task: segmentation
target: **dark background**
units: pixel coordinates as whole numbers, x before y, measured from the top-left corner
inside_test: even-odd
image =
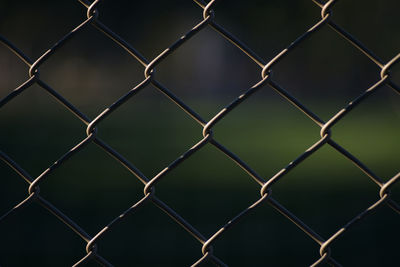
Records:
[[[358,50],[326,26],[274,67],[274,80],[325,121],[380,79],[380,69]],[[326,239],[350,220],[379,199],[379,188],[354,165],[331,147],[325,146],[273,186],[273,197]],[[215,138],[240,157],[267,180],[319,140],[320,128],[266,85],[214,127]],[[41,78],[89,117],[93,118],[143,79],[143,67],[132,57],[93,27],[87,27],[40,66]],[[210,28],[206,28],[157,66],[157,79],[207,120],[242,93],[261,79],[261,69],[246,56]],[[157,183],[157,195],[208,238],[229,220],[260,198],[259,187],[246,173],[210,144],[206,146]],[[154,87],[148,86],[99,125],[99,136],[151,178],[201,139],[202,128]],[[143,196],[143,184],[93,143],[43,180],[40,193],[92,235]],[[35,85],[2,107],[0,114],[0,148],[35,178],[86,136],[86,127],[39,86]],[[293,224],[265,203],[223,235],[214,245],[214,253],[230,266],[307,266],[319,258],[319,246]],[[189,266],[201,257],[201,245],[182,228],[149,202],[142,209],[126,218],[99,241],[99,253],[116,266]],[[310,1],[221,1],[215,7],[216,21],[248,45],[267,62],[320,19],[320,8]],[[332,128],[333,139],[362,161],[375,173],[386,181],[399,171],[400,96],[388,87],[382,87]],[[0,266],[70,266],[85,255],[85,242],[55,217],[36,203],[0,222]],[[193,1],[102,1],[98,7],[100,20],[131,44],[147,58],[152,59],[202,20],[202,10]],[[34,60],[86,18],[86,10],[78,1],[0,1],[0,33]],[[385,205],[332,243],[332,256],[345,266],[394,266],[398,261],[399,215]],[[339,1],[333,9],[333,19],[386,62],[400,52],[399,1]],[[4,46],[0,46],[0,98],[4,97],[28,78],[28,68]],[[27,197],[27,183],[1,161],[0,216]],[[398,65],[392,69],[393,81],[400,83],[400,69]],[[393,187],[392,198],[400,202],[399,184]]]

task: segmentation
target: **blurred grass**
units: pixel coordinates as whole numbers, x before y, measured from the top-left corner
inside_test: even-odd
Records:
[[[274,197],[323,236],[328,237],[353,217],[378,199],[378,188],[372,181],[341,155],[328,146],[324,146],[274,186]],[[243,159],[267,180],[319,139],[319,128],[303,114],[266,90],[244,103],[214,127],[215,138]],[[157,186],[157,195],[208,237],[230,219],[259,198],[259,186],[242,170],[211,145],[207,145],[169,174]],[[182,111],[152,89],[148,89],[123,106],[99,125],[99,136],[127,158],[150,179],[202,138],[201,127]],[[126,170],[93,143],[46,178],[41,187],[42,195],[52,202],[91,234],[96,233],[108,222],[142,197],[143,185]],[[15,101],[6,106],[0,116],[1,125],[7,125],[7,130],[0,133],[3,150],[35,177],[69,149],[85,137],[85,126],[48,96],[39,95],[46,107],[30,103],[31,92],[26,92]],[[150,203],[144,208],[129,217],[100,241],[100,253],[118,266],[187,266],[200,256],[200,246],[187,233]],[[256,266],[263,266],[266,258],[271,265],[306,265],[318,258],[316,245],[287,220],[269,207],[265,205],[216,242],[216,253],[231,266],[243,266],[249,262]],[[385,179],[389,179],[398,169],[400,120],[391,106],[385,104],[385,98],[378,97],[361,105],[333,128],[333,138],[354,154]],[[24,241],[24,255],[38,266],[51,266],[58,259],[71,264],[84,255],[84,243],[55,218],[33,204],[18,215],[7,220],[0,228],[4,237],[1,250],[4,266],[17,266],[27,264],[29,260],[18,258],[14,247]],[[392,211],[385,207],[375,216],[356,226],[363,230],[349,231],[350,240],[335,243],[335,257],[350,265],[361,262],[366,266],[374,266],[388,255],[395,255],[395,245],[382,237],[399,235],[399,231]],[[27,185],[2,162],[1,169],[7,184],[1,191],[1,211],[4,212],[26,196]],[[222,107],[220,102],[204,101],[195,104],[203,108],[197,111],[208,120],[214,112]],[[389,242],[385,249],[357,244],[353,257],[348,257],[347,244],[362,239],[363,244]],[[400,200],[398,190],[395,186],[394,197]],[[291,252],[295,258],[284,257]],[[370,249],[369,257],[362,253]],[[26,105],[24,110],[20,109],[21,104]],[[372,236],[371,231],[381,233]],[[53,250],[54,242],[59,247]]]
[[[274,79],[300,101],[326,121],[379,78],[379,69],[363,55],[326,26],[316,36],[304,42],[274,68]],[[378,199],[378,187],[356,167],[331,147],[324,146],[273,186],[273,197],[326,238]],[[319,127],[268,88],[263,88],[215,126],[214,137],[246,162],[263,177],[269,179],[319,139]],[[157,183],[157,195],[208,237],[228,221],[259,198],[259,186],[239,167],[211,145],[207,145]],[[211,29],[205,29],[157,66],[157,78],[208,121],[228,103],[259,79],[259,70],[253,62]],[[41,66],[41,77],[92,119],[104,109],[143,78],[143,67],[97,30],[89,27],[60,49]],[[200,126],[153,88],[149,87],[122,106],[99,125],[98,135],[134,164],[150,179],[202,138]],[[93,235],[119,214],[143,196],[143,185],[125,169],[97,146],[90,144],[46,178],[41,186],[41,194]],[[2,108],[0,115],[0,144],[2,150],[35,177],[85,137],[86,126],[35,85]],[[99,241],[99,253],[117,266],[188,266],[201,256],[201,245],[172,220],[151,204],[147,205],[127,218]],[[307,266],[318,258],[318,246],[288,220],[267,205],[263,205],[216,241],[214,251],[228,266]],[[215,8],[216,20],[268,61],[320,19],[320,9],[310,1],[276,1],[223,1]],[[332,137],[386,181],[398,172],[400,153],[400,103],[397,95],[385,86],[364,102],[332,128]],[[38,205],[33,204],[0,223],[0,266],[46,266],[71,265],[85,255],[85,243],[61,222]],[[115,3],[103,0],[99,6],[101,21],[114,30],[148,58],[153,58],[201,20],[201,9],[192,2],[160,1],[156,5],[151,1]],[[57,40],[81,22],[87,11],[78,3],[46,1],[41,3],[2,1],[0,28],[2,33],[33,59],[38,58]],[[332,256],[346,266],[395,266],[397,261],[399,229],[397,215],[386,206],[354,227],[332,245]],[[394,34],[399,25],[396,14],[398,1],[367,1],[355,17],[359,4],[354,1],[340,1],[334,8],[334,20],[383,58],[384,63],[398,53],[399,36]],[[27,78],[27,67],[4,47],[0,46],[0,99]],[[0,215],[27,196],[27,184],[1,161]],[[392,197],[400,202],[400,189],[398,184],[393,187]],[[392,71],[392,79],[398,83],[400,73],[397,65]]]

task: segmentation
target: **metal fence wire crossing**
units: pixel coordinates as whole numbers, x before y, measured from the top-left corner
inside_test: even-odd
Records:
[[[285,217],[319,245],[319,257],[309,264],[315,266],[325,263],[335,266],[341,266],[331,251],[331,245],[352,226],[360,222],[380,206],[387,205],[396,213],[400,215],[400,205],[391,198],[391,187],[400,180],[400,172],[388,179],[380,178],[358,159],[335,141],[331,135],[331,128],[338,123],[357,106],[376,92],[386,87],[400,95],[400,87],[391,79],[390,70],[400,59],[400,52],[387,62],[382,61],[362,43],[340,26],[335,23],[331,16],[336,0],[331,0],[324,3],[314,0],[312,1],[321,8],[321,17],[315,24],[269,61],[265,61],[241,41],[214,20],[215,14],[213,8],[217,0],[206,2],[199,0],[193,0],[199,7],[199,14],[203,17],[196,25],[153,59],[148,59],[112,30],[102,23],[97,7],[100,0],[92,2],[80,0],[81,4],[87,8],[87,17],[77,26],[59,40],[37,59],[33,60],[11,42],[1,35],[0,42],[28,66],[29,78],[0,101],[0,107],[7,105],[35,84],[56,99],[64,107],[81,120],[86,130],[87,137],[76,144],[71,144],[71,149],[38,176],[34,178],[4,152],[0,152],[1,159],[16,173],[27,182],[28,196],[0,217],[0,223],[27,206],[36,203],[49,211],[86,242],[86,255],[72,266],[78,266],[90,261],[95,261],[105,266],[113,266],[111,262],[98,253],[97,247],[98,240],[107,235],[112,235],[114,226],[146,203],[151,203],[163,211],[199,242],[199,248],[203,256],[198,259],[193,259],[193,267],[209,261],[217,266],[228,266],[214,253],[213,244],[251,211],[264,203],[270,206]],[[291,53],[302,42],[317,35],[320,29],[325,27],[330,28],[380,68],[380,79],[373,84],[327,121],[324,121],[289,93],[273,79],[274,66]],[[320,139],[272,177],[261,177],[254,169],[221,143],[213,138],[213,128],[229,113],[260,89],[269,87],[275,91],[320,127]],[[371,179],[377,186],[377,201],[365,205],[365,210],[356,215],[346,224],[338,227],[336,232],[324,238],[275,199],[272,194],[274,185],[311,155],[324,146],[330,146],[342,154],[349,161],[361,169],[367,179]],[[220,111],[209,121],[205,120],[189,106],[155,78],[154,74],[158,65],[186,42],[205,28],[210,28],[234,45],[242,53],[248,56],[260,69],[260,80]],[[126,50],[132,57],[143,65],[144,79],[93,119],[88,117],[40,77],[40,66],[57,52],[66,43],[82,31],[85,27],[93,27],[112,40],[122,49]],[[203,148],[207,144],[214,146],[244,170],[260,187],[260,196],[258,200],[229,221],[210,236],[205,236],[155,194],[155,189],[158,183],[184,161]],[[195,141],[193,146],[153,177],[147,177],[127,159],[105,142],[98,137],[97,132],[101,130],[101,122],[121,106],[124,105],[140,91],[150,85],[154,86],[202,127],[202,139]],[[98,233],[91,235],[79,225],[79,220],[74,221],[40,194],[40,185],[49,175],[90,143],[94,143],[128,170],[134,177],[142,182],[144,194],[142,199],[120,214],[115,214],[115,219],[110,222]]]

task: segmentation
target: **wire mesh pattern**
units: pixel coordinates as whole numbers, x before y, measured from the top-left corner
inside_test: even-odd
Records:
[[[383,62],[362,43],[332,20],[331,11],[336,1],[332,0],[323,3],[313,0],[321,9],[321,19],[271,60],[265,61],[231,33],[214,21],[214,7],[216,0],[205,2],[201,0],[194,0],[202,14],[202,20],[184,35],[153,59],[147,59],[131,45],[101,22],[98,16],[97,6],[100,0],[92,2],[79,0],[87,9],[87,18],[57,42],[36,60],[32,60],[22,51],[4,37],[0,35],[0,41],[29,67],[29,79],[23,83],[0,101],[0,108],[6,105],[26,90],[36,84],[53,97],[63,106],[82,121],[86,128],[87,137],[76,144],[60,158],[37,177],[33,177],[5,153],[0,151],[0,158],[21,177],[28,183],[28,196],[14,207],[0,217],[0,222],[29,205],[36,202],[49,211],[86,242],[86,256],[73,265],[78,266],[89,261],[95,261],[105,266],[112,266],[112,263],[100,255],[97,250],[97,241],[105,235],[112,235],[113,227],[130,213],[134,212],[148,201],[163,211],[200,243],[203,256],[199,259],[193,259],[193,267],[205,262],[211,262],[217,266],[227,266],[213,251],[213,243],[220,238],[243,217],[265,202],[283,215],[320,246],[320,258],[309,264],[316,266],[325,263],[335,266],[341,266],[331,255],[331,244],[352,226],[362,220],[382,205],[386,205],[400,215],[400,205],[390,198],[391,187],[400,180],[400,172],[386,181],[372,172],[367,166],[331,138],[331,128],[362,102],[383,87],[389,87],[400,95],[400,87],[391,79],[390,70],[400,59],[400,53],[387,62]],[[321,119],[278,84],[272,77],[273,67],[291,53],[303,41],[314,36],[322,27],[329,27],[367,57],[381,69],[380,80],[373,84],[327,121]],[[266,85],[270,87],[320,127],[320,139],[272,177],[262,177],[250,166],[222,144],[213,138],[213,127],[217,124],[230,112]],[[365,209],[331,235],[325,238],[320,235],[274,198],[272,192],[274,185],[311,155],[324,146],[330,146],[359,168],[370,179],[376,184],[379,197],[376,202],[366,205]],[[261,80],[222,109],[211,120],[206,121],[190,107],[154,77],[156,67],[182,45],[207,27],[211,28],[234,45],[260,67]],[[125,50],[144,67],[144,79],[93,119],[89,118],[44,81],[40,77],[40,66],[85,27],[93,27],[115,42],[120,48]],[[239,166],[260,186],[260,196],[258,200],[229,221],[209,237],[205,236],[155,194],[155,187],[165,176],[207,144],[211,144]],[[203,138],[199,140],[187,151],[153,177],[147,177],[128,160],[97,136],[101,122],[122,105],[150,85],[153,85],[171,101],[178,106],[202,127]],[[129,208],[117,216],[95,235],[90,235],[75,222],[40,194],[40,185],[49,175],[90,143],[94,143],[106,153],[110,155],[133,175],[143,183],[144,197]]]

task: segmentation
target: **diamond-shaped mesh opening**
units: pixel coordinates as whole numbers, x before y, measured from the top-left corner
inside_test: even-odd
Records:
[[[124,95],[144,79],[143,71],[144,67],[133,57],[128,54],[124,49],[117,45],[110,39],[93,27],[89,25],[75,36],[62,47],[57,50],[40,68],[41,78],[72,103],[88,115],[94,117],[114,102]],[[96,46],[96,50],[92,49]]]
[[[309,39],[304,41],[295,49],[290,51],[288,56],[272,68],[273,72],[273,79],[277,81],[281,86],[323,119],[327,120],[337,112],[343,106],[358,96],[379,80],[379,68],[364,55],[342,38],[325,24],[320,30],[312,35]]]
[[[100,148],[94,144],[90,144],[66,161],[57,169],[52,173],[43,179],[40,186],[41,190],[41,194],[54,203],[60,209],[64,211],[88,232],[93,233],[101,230],[105,225],[124,211],[143,196],[143,186],[141,182],[118,162],[113,159]]]
[[[260,185],[210,143],[176,166],[166,167],[202,138],[202,126],[232,100],[245,98],[244,92],[260,79],[260,67],[208,26],[195,34],[192,39],[164,58],[162,52],[175,42],[202,20],[202,10],[192,2],[129,3],[117,5],[101,1],[96,10],[88,9],[88,15],[107,24],[148,58],[144,62],[160,55],[149,83],[163,82],[180,99],[175,104],[149,85],[97,125],[96,134],[120,153],[113,159],[93,143],[72,156],[42,181],[40,194],[50,200],[55,206],[49,205],[52,216],[35,203],[0,221],[6,241],[0,257],[9,260],[20,251],[20,265],[38,265],[73,264],[86,255],[86,243],[67,226],[72,219],[90,233],[89,239],[115,218],[122,219],[98,240],[100,255],[116,265],[188,266],[201,257],[201,244],[182,228],[179,222],[195,233],[189,223],[201,232],[199,239],[204,242],[222,226],[260,198]],[[375,263],[377,258],[395,255],[393,243],[387,238],[363,237],[381,224],[372,220],[390,221],[381,232],[385,237],[397,234],[393,209],[386,207],[399,200],[399,182],[390,187],[392,193],[387,203],[380,199],[379,191],[387,185],[372,179],[351,163],[360,161],[391,183],[399,178],[395,160],[392,167],[380,166],[382,159],[368,161],[366,155],[381,154],[380,148],[397,158],[390,145],[379,146],[373,154],[364,151],[375,148],[380,138],[389,143],[394,136],[376,134],[350,141],[355,132],[368,132],[369,123],[361,123],[366,115],[381,115],[374,126],[384,131],[390,112],[393,122],[397,118],[382,97],[371,96],[349,113],[332,128],[332,135],[326,135],[328,143],[302,162],[293,160],[319,139],[319,127],[284,100],[260,95],[236,106],[234,111],[215,125],[213,138],[235,153],[265,178],[293,169],[278,182],[272,185],[272,198],[266,200],[287,217],[270,207],[266,213],[245,214],[240,222],[224,233],[215,243],[215,255],[234,266],[269,264],[262,256],[269,252],[275,257],[273,265],[309,265],[319,260],[318,245],[294,225],[306,226],[292,216],[297,216],[316,232],[326,239],[372,204],[380,201],[385,205],[333,241],[328,259],[334,262],[336,255],[343,264],[357,264],[354,259],[361,257],[361,265]],[[272,66],[273,76],[267,83],[287,90],[293,97],[281,92],[298,105],[304,104],[326,121],[380,79],[380,67],[396,56],[396,35],[380,38],[376,33],[385,31],[376,27],[380,10],[367,9],[382,5],[373,3],[366,8],[369,26],[362,23],[361,15],[354,29],[361,25],[374,40],[374,44],[362,36],[352,36],[337,28],[349,40],[343,39],[326,24],[308,40],[294,39],[320,20],[321,8],[309,1],[307,7],[294,3],[271,2],[265,3],[223,3],[217,6],[211,1],[216,21],[236,33],[269,63],[271,58],[280,62]],[[92,118],[104,111],[122,95],[143,79],[143,67],[123,51],[116,43],[126,41],[111,33],[114,43],[89,26],[40,64],[41,78],[61,93],[64,103],[73,110],[75,104]],[[73,114],[36,85],[5,105],[0,116],[2,150],[35,178],[62,155],[85,138],[86,125],[75,118]],[[0,22],[0,31],[34,61],[86,19],[86,8],[79,3],[41,6],[24,2],[13,3],[6,1],[0,13],[6,22]],[[143,197],[143,184],[121,164],[130,165],[127,159],[150,179],[162,170],[169,173],[156,186],[159,199],[147,204],[137,214],[119,215]],[[359,17],[353,12],[362,12],[364,6],[340,9],[340,5],[322,8],[322,16],[330,16],[326,22],[334,26],[337,10],[352,21]],[[383,61],[374,64],[351,44],[355,37],[366,42],[359,44],[377,50],[375,44],[379,44]],[[391,76],[384,82],[395,87],[398,82],[398,64],[389,67]],[[191,107],[204,117],[204,121],[191,111],[200,123],[183,112],[176,104]],[[158,209],[163,209],[178,218],[176,223]],[[362,247],[375,242],[384,242],[390,247],[378,246]],[[395,25],[387,15],[381,25]],[[294,50],[282,50],[292,43],[299,46]],[[271,94],[273,90],[266,85],[261,92]],[[22,200],[26,195],[26,186],[21,185],[21,193]],[[249,238],[262,235],[264,242]],[[265,119],[270,128],[260,129]],[[392,102],[397,93],[389,88],[391,96]],[[369,101],[374,101],[375,105],[367,110]],[[354,159],[338,146],[354,154]],[[9,177],[10,171],[6,165],[4,173]],[[196,60],[202,69],[194,69]],[[88,75],[86,84],[80,79]],[[227,35],[232,43],[236,37]],[[261,149],[274,152],[262,154]],[[98,266],[92,260],[88,266]],[[209,261],[200,266],[212,266]],[[318,118],[310,114],[324,128]],[[274,241],[265,243],[269,236]],[[176,213],[166,207],[166,202]],[[357,124],[359,129],[351,130]]]
[[[156,194],[186,219],[197,229],[207,237],[210,237],[225,224],[261,197],[259,192],[260,186],[246,173],[238,166],[226,156],[210,144],[207,144],[160,180],[159,185],[156,186]]]
[[[0,133],[0,138],[2,141],[2,150],[22,166],[33,176],[39,174],[58,158],[70,149],[81,140],[85,137],[85,125],[38,85],[33,85],[16,98],[12,100],[2,107],[0,115],[0,123],[2,130]]]
[[[321,128],[311,120],[303,113],[289,103],[268,86],[264,86],[238,106],[212,128],[216,139],[246,162],[252,167],[263,177],[267,179],[273,176],[283,166],[287,164],[308,148],[312,144],[320,139],[319,132]]]
[[[163,61],[156,69],[156,78],[179,97],[188,105],[198,112],[205,118],[209,118],[219,111],[219,109],[230,102],[248,89],[261,79],[261,70],[258,65],[251,60],[237,48],[211,29],[205,28]]]
[[[274,197],[288,209],[302,220],[323,237],[327,238],[360,213],[366,208],[366,203],[374,203],[379,195],[379,187],[367,176],[344,157],[331,147],[329,145],[325,145],[282,178],[272,188]]]
[[[385,86],[379,89],[355,108],[332,128],[333,137],[340,145],[344,147],[366,165],[375,173],[385,181],[390,178],[399,171],[400,145],[399,141],[400,127],[400,117],[396,112],[396,106],[400,105],[400,98],[390,89]]]
[[[100,137],[137,166],[146,176],[150,177],[157,173],[195,143],[202,139],[201,133],[202,129],[198,123],[161,93],[151,86],[148,86],[117,109],[107,118],[98,124],[98,133]]]

